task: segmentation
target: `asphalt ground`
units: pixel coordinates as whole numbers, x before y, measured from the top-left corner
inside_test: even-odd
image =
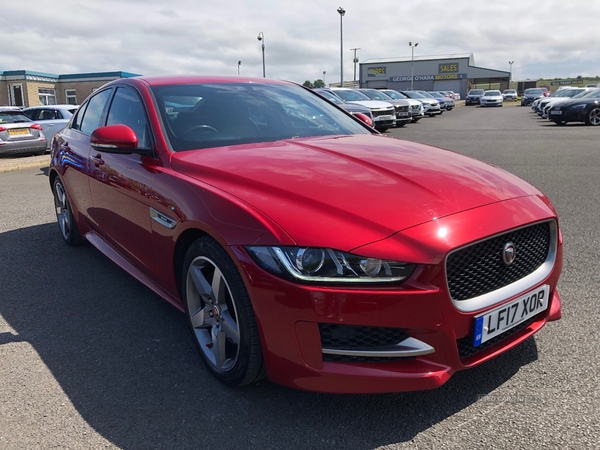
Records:
[[[600,309],[598,305],[600,213],[599,203],[600,129],[576,125],[561,127],[542,121],[522,106],[491,109],[463,107],[386,134],[443,147],[492,163],[521,176],[547,193],[559,212],[565,243],[564,271],[559,286],[563,302],[563,319],[547,325],[533,338],[492,361],[455,375],[441,388],[429,391],[379,395],[324,395],[291,390],[265,381],[240,389],[225,388],[208,374],[195,350],[184,316],[113,264],[90,245],[72,249],[61,243],[45,167],[39,167],[0,173],[0,191],[3,208],[0,223],[0,449],[103,448],[144,449],[302,449],[333,448],[356,449],[434,449],[531,448],[582,449],[598,448],[600,429],[599,358],[598,331]]]

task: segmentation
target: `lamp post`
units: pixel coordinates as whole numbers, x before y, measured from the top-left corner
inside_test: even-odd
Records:
[[[356,55],[357,50],[360,50],[360,48],[353,48],[352,51],[354,51],[354,56],[353,60],[354,66],[354,74],[353,81],[356,82],[356,65],[359,61]]]
[[[237,67],[238,75],[239,77],[240,73],[240,68],[242,61],[238,61]]]
[[[412,42],[409,42],[409,46],[411,47],[411,90],[413,90],[414,76],[414,48],[418,46],[418,43],[413,44]]]
[[[325,82],[326,78],[326,71],[323,71],[323,82],[326,86],[326,80]]]
[[[337,11],[340,15],[340,87],[343,87],[343,30],[342,19],[346,12],[342,7],[338,7]]]
[[[510,85],[512,78],[512,63],[513,65],[514,61],[509,61],[509,67],[510,65],[509,74],[509,86],[508,86],[510,89]]]
[[[258,35],[257,39],[260,43],[261,41],[262,55],[263,78],[267,77],[266,76],[265,69],[265,40],[263,32],[261,30]]]

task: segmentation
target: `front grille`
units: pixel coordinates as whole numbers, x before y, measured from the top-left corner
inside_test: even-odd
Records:
[[[483,343],[476,347],[473,344],[473,337],[469,336],[456,340],[460,359],[464,359],[486,349],[528,327],[532,323],[538,319],[534,316],[511,329]]]
[[[384,115],[394,115],[394,110],[392,109],[388,110],[386,110],[372,111],[374,117],[378,117]]]
[[[397,106],[396,109],[396,111],[403,112],[407,112],[409,110],[409,106]]]
[[[319,324],[322,347],[330,349],[373,349],[379,347],[384,347],[397,344],[409,337],[402,329],[394,328],[345,325],[329,324]]]
[[[376,352],[378,348],[383,348],[398,344],[410,336],[401,329],[395,328],[326,324],[319,324],[319,329],[321,338],[322,348],[327,349],[350,350],[367,349]],[[339,355],[323,353],[323,361],[328,362],[388,362],[401,361],[414,358],[410,357],[387,357],[363,356]]]
[[[534,272],[546,261],[550,248],[550,222],[544,222],[487,239],[451,253],[447,258],[446,269],[449,290],[452,300],[457,301],[470,299],[494,291],[519,280]],[[504,247],[509,241],[513,243],[516,250],[516,257],[512,265],[506,265],[503,260]]]

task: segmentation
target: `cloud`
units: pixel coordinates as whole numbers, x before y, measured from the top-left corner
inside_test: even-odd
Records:
[[[51,8],[44,0],[29,0],[25,2],[8,2],[2,7],[5,20],[1,28],[0,70],[28,70],[58,74],[120,70],[148,75],[176,73],[237,75],[237,62],[241,60],[241,75],[262,76],[262,57],[258,33],[264,32],[266,71],[268,77],[301,82],[321,78],[324,70],[328,81],[340,79],[340,18],[336,7],[343,6],[347,14],[343,17],[344,65],[345,79],[351,79],[353,71],[351,48],[359,48],[357,55],[360,61],[376,58],[405,57],[410,55],[409,41],[419,42],[416,55],[474,53],[476,66],[508,71],[508,60],[513,61],[513,79],[600,74],[600,50],[595,44],[600,36],[597,24],[600,4],[580,0],[533,2],[510,0],[500,2],[423,0],[408,3],[396,0],[379,0],[375,3],[355,0],[332,2],[325,0],[282,3],[274,0],[230,0],[226,2],[198,0],[106,0],[102,2],[63,0],[54,0]]]

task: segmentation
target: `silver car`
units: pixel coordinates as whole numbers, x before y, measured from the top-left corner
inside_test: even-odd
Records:
[[[503,96],[499,90],[486,90],[479,100],[480,104],[480,107],[497,106],[503,107]]]
[[[23,113],[20,109],[11,107],[0,107],[0,156],[15,155],[41,155],[45,153],[47,145],[46,138],[42,130],[42,126],[32,121],[27,117]]]
[[[23,113],[32,120],[41,125],[47,140],[47,146],[49,149],[52,139],[56,133],[66,126],[72,116],[78,110],[78,105],[64,104],[66,105],[47,105],[24,108]]]

